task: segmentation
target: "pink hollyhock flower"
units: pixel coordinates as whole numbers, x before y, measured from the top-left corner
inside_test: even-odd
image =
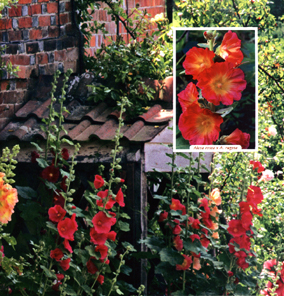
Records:
[[[76,221],[75,222],[76,214],[74,213],[71,218],[66,218],[58,223],[57,227],[59,234],[61,237],[71,241],[75,240],[74,239],[74,234],[78,229],[78,225]]]
[[[100,211],[93,217],[92,222],[97,233],[108,233],[113,225],[116,223],[116,218],[112,217],[108,217],[104,212]],[[111,212],[110,213],[111,215]]]
[[[182,203],[177,199],[172,198],[172,202],[170,206],[170,209],[177,211],[178,210],[182,211],[182,215],[185,215],[186,214],[186,210],[184,205],[180,204]]]
[[[179,103],[180,103],[182,110],[182,112],[185,112],[187,108],[188,108],[193,104],[198,104],[198,94],[199,96],[196,86],[191,82],[187,85],[186,89],[177,94]]]
[[[52,222],[56,222],[57,223],[62,220],[64,219],[62,218],[64,218],[66,214],[66,210],[65,210],[59,205],[55,205],[55,206],[50,208],[48,211],[49,218]]]
[[[233,145],[239,145],[243,148],[241,149],[246,149],[249,147],[250,141],[250,134],[246,133],[243,132],[238,129],[236,129],[228,136],[224,136],[222,140],[222,141],[224,144]]]
[[[234,101],[238,101],[241,99],[241,95],[242,91],[246,88],[247,83],[245,79],[244,72],[238,68],[234,68],[232,63],[223,62],[213,64],[212,67],[203,72],[199,77],[197,85],[202,90],[202,94],[205,99],[210,102],[217,106],[221,103],[225,105],[232,105]]]
[[[99,252],[101,256],[100,260],[101,259],[105,259],[107,257],[108,251],[108,247],[104,245],[97,245],[95,249],[95,252]]]
[[[224,119],[218,114],[212,112],[208,109],[202,109],[196,104],[189,108],[184,112],[181,115],[179,119],[178,126],[184,139],[189,141],[190,145],[211,145],[219,138],[219,134],[221,130],[220,126]]]
[[[277,135],[277,131],[275,127],[274,126],[270,126],[268,129],[268,136],[276,136]]]
[[[101,199],[96,201],[96,204],[101,207],[104,207],[104,199],[107,198],[108,198],[108,200],[105,205],[105,209],[111,209],[115,203],[116,201],[110,196],[108,196],[108,189],[106,189],[106,190],[98,192],[97,194]]]
[[[183,248],[183,242],[179,235],[178,235],[174,237],[173,240],[173,244],[175,248],[179,251],[181,251]]]
[[[60,261],[60,265],[63,270],[65,271],[69,269],[70,267],[70,263],[71,259],[69,257],[68,259],[62,260]]]
[[[246,234],[246,230],[243,226],[241,220],[232,220],[228,222],[229,226],[227,230],[233,237],[237,237]]]
[[[60,173],[59,168],[54,166],[55,165],[53,165],[46,167],[42,172],[41,177],[42,175],[42,178],[50,182],[55,183],[58,181]]]
[[[274,177],[274,173],[270,170],[266,169],[268,170],[263,171],[262,174],[261,178],[260,178],[259,182],[261,181],[265,181],[265,182],[267,181],[271,181]]]
[[[243,58],[243,54],[241,51],[241,41],[238,37],[237,34],[230,31],[228,31],[224,36],[223,40],[220,47],[219,54],[223,59],[234,64],[234,67],[238,65],[242,62]]]
[[[185,70],[185,74],[188,75],[192,75],[194,79],[198,79],[203,71],[213,66],[214,64],[213,57],[214,59],[215,55],[213,51],[211,51],[207,48],[203,49],[203,48],[192,47],[186,54],[186,57],[184,63],[183,61],[183,66]]]
[[[97,189],[101,188],[104,184],[104,179],[99,175],[95,175],[94,183],[94,187]]]
[[[189,269],[189,268],[192,263],[192,258],[184,254],[182,255],[184,258],[184,260],[182,264],[176,264],[176,270],[185,270]]]
[[[125,207],[124,198],[124,196],[121,188],[120,188],[116,196],[115,200],[121,207]]]
[[[57,248],[55,249],[50,251],[50,256],[51,258],[57,260],[55,261],[60,261],[61,259],[64,255],[61,249]]]

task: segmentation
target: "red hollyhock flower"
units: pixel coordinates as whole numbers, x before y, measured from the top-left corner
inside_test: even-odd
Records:
[[[59,190],[55,190],[53,197],[53,202],[55,205],[59,205],[63,208],[65,203],[65,199],[64,198],[61,194],[60,192],[62,191]]]
[[[31,162],[33,163],[37,163],[36,159],[40,157],[40,156],[36,151],[32,151],[31,154]]]
[[[62,274],[56,274],[57,279],[58,281],[62,281],[64,279],[64,275]]]
[[[208,205],[208,200],[205,198],[199,200],[200,204],[199,207],[203,207],[205,211],[209,216],[210,212],[210,209]]]
[[[246,230],[242,225],[242,224],[241,220],[232,220],[228,222],[229,226],[227,230],[233,237],[237,237],[246,234]]]
[[[181,91],[177,96],[182,109],[182,112],[185,112],[187,108],[191,106],[193,104],[197,104],[198,96],[199,95],[196,86],[191,81],[187,86],[185,90]]]
[[[112,231],[107,234],[107,238],[113,241],[115,241],[117,233],[114,231]]]
[[[60,174],[59,169],[58,167],[54,167],[54,165],[53,165],[46,167],[42,172],[41,177],[42,175],[42,178],[50,182],[55,183],[57,182]]]
[[[91,257],[87,262],[86,264],[88,272],[91,274],[96,274],[94,273],[98,272],[98,268],[96,266],[93,262],[92,259],[95,257]]]
[[[241,251],[237,252],[234,254],[237,258],[238,256],[238,258],[237,262],[236,262],[238,266],[242,268],[244,270],[249,267],[249,264],[245,261],[247,260],[245,260],[247,256],[245,252]]]
[[[78,225],[76,221],[75,222],[76,214],[74,213],[71,218],[66,218],[58,223],[57,228],[60,236],[65,239],[73,241],[74,239],[74,234],[78,229]]]
[[[172,198],[172,202],[170,206],[170,209],[177,211],[178,210],[182,211],[182,215],[185,215],[186,214],[186,210],[185,206],[181,204],[181,202],[177,199]]]
[[[97,189],[101,188],[104,184],[104,179],[99,175],[95,175],[94,183],[94,187]]]
[[[200,236],[196,234],[192,234],[191,236],[190,234],[190,237],[192,241],[193,243],[195,239],[200,240]]]
[[[97,245],[95,249],[95,252],[99,252],[101,256],[100,260],[101,259],[105,259],[107,257],[108,253],[108,247],[104,245]]]
[[[106,241],[108,237],[108,233],[100,233],[96,232],[95,228],[91,228],[90,230],[90,234],[91,242],[97,245],[101,245],[105,244]]]
[[[250,141],[250,134],[242,132],[242,131],[237,128],[229,136],[225,136],[223,140],[225,144],[234,145],[239,145],[243,148],[241,149],[246,149],[249,147]]]
[[[250,204],[247,202],[242,201],[242,202],[239,203],[240,211],[240,213],[250,212]]]
[[[176,270],[185,270],[189,269],[189,268],[192,263],[192,258],[184,254],[182,255],[184,258],[184,260],[182,264],[180,265],[181,264],[176,264]]]
[[[61,259],[64,255],[61,249],[57,248],[55,249],[50,251],[50,256],[51,258],[57,260],[55,261],[60,261]]]
[[[190,145],[212,145],[214,141],[215,141],[219,138],[220,126],[224,119],[218,114],[213,113],[208,109],[201,109],[198,105],[194,105],[189,108],[184,112],[181,115],[179,119],[178,126],[182,134],[183,138],[189,141]]]
[[[66,214],[66,210],[65,210],[59,205],[55,205],[55,206],[50,208],[48,211],[49,218],[52,222],[56,222],[56,223],[62,220],[63,220],[63,219]]]
[[[188,218],[189,224],[193,229],[200,229],[200,225],[199,227],[200,221],[197,219],[192,218],[194,217],[190,217]]]
[[[62,158],[67,161],[69,158],[69,153],[67,148],[63,148],[61,152]]]
[[[62,285],[62,282],[59,281],[55,284],[51,286],[53,287],[51,287],[54,291],[58,292],[59,290],[59,286]]]
[[[104,199],[107,198],[108,198],[108,200],[105,205],[105,209],[111,209],[115,203],[116,201],[111,198],[113,197],[109,196],[108,195],[108,189],[106,189],[106,190],[98,192],[97,195],[102,198],[101,199],[96,201],[96,204],[101,207],[104,207]]]
[[[65,193],[67,191],[67,187],[66,182],[67,176],[64,176],[60,184],[60,186]]]
[[[68,259],[62,260],[60,261],[60,265],[63,270],[65,271],[69,269],[70,267],[70,263],[71,259],[69,257]]]
[[[175,226],[172,231],[172,233],[176,235],[180,234],[182,230],[180,226],[179,225],[175,225]]]
[[[108,233],[110,230],[111,226],[113,226],[116,222],[116,218],[112,217],[107,217],[107,216],[104,212],[100,211],[93,217],[92,222],[97,233]]]
[[[227,273],[229,278],[230,277],[231,277],[235,274],[231,271],[228,271]]]
[[[121,207],[125,207],[124,198],[124,196],[121,188],[120,188],[116,196],[115,200]]]
[[[205,99],[215,105],[219,105],[221,102],[225,105],[229,105],[233,104],[233,100],[238,101],[241,99],[241,93],[246,87],[246,82],[244,78],[244,73],[241,69],[237,68],[238,69],[233,68],[233,64],[226,62],[221,63],[215,63],[211,68],[206,70],[200,76],[198,81],[197,86],[202,89],[202,94]]]
[[[188,75],[192,75],[193,79],[197,79],[204,70],[209,68],[214,64],[213,59],[215,55],[213,51],[211,51],[207,48],[204,49],[202,48],[193,47],[186,53],[186,57],[184,63],[183,61],[183,66],[185,70],[185,74]]]
[[[251,204],[256,206],[257,205],[261,203],[263,199],[263,196],[260,187],[255,186],[251,185],[250,187],[249,185],[247,196],[247,202]]]
[[[233,63],[235,67],[236,66],[240,64],[242,62],[243,58],[243,54],[241,50],[240,49],[241,45],[241,41],[238,37],[236,33],[229,31],[229,32],[225,34],[222,42],[220,48],[219,54],[225,61]]]
[[[245,230],[249,230],[251,225],[252,225],[252,218],[253,218],[251,213],[249,212],[244,212],[241,217],[241,221],[242,225]]]
[[[200,241],[203,247],[207,248],[210,243],[210,240],[205,236],[208,234],[208,230],[203,228],[202,231],[206,234],[201,234],[200,237],[201,237]]]
[[[168,216],[168,212],[164,211],[160,213],[159,217],[158,222],[162,222],[166,220]]]
[[[99,275],[97,279],[98,282],[102,285],[104,282],[104,276],[103,275]]]
[[[63,244],[66,250],[67,250],[71,253],[73,253],[73,250],[69,242],[69,240],[65,239],[64,238]]]
[[[258,169],[257,172],[260,173],[265,170],[265,169],[259,161],[256,161],[250,160],[250,164],[253,165],[253,169]]]
[[[179,251],[181,251],[183,248],[183,242],[179,235],[178,235],[174,237],[173,240],[173,244],[175,248]]]

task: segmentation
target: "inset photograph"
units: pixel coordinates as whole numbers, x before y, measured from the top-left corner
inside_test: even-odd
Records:
[[[257,151],[257,32],[257,28],[174,28],[174,35],[174,142],[174,151],[178,152],[197,151],[215,151],[219,152],[242,151]]]

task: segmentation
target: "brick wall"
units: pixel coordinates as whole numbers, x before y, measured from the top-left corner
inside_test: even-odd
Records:
[[[29,98],[29,82],[31,77],[35,78],[44,75],[53,75],[57,69],[64,73],[70,67],[74,73],[78,73],[79,63],[79,33],[73,22],[72,4],[71,0],[19,0],[16,6],[9,8],[5,8],[2,12],[2,19],[0,19],[0,48],[2,48],[2,59],[5,63],[9,61],[14,65],[19,67],[18,77],[9,77],[6,73],[0,82],[0,129],[2,129],[11,119],[15,113]],[[129,12],[139,3],[139,9],[146,9],[153,17],[157,14],[165,11],[165,0],[124,0],[124,9]],[[108,36],[116,37],[117,31],[116,23],[112,21],[110,16],[103,9],[104,5],[94,13],[93,18],[106,23],[106,28],[109,32]],[[103,39],[103,35],[99,33],[92,36],[87,54],[93,55],[95,50],[101,46]],[[125,29],[120,26],[118,34],[122,35],[125,41],[129,41],[129,37]]]

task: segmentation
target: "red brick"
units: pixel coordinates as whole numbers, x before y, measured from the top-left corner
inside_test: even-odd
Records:
[[[1,91],[4,91],[8,89],[9,87],[10,81],[9,80],[5,80],[0,82],[1,87]],[[2,103],[1,101],[0,104]]]
[[[58,37],[59,33],[58,28],[58,26],[51,26],[49,27],[48,28],[48,36],[52,38],[57,37]]]
[[[61,61],[59,62],[64,61],[66,60],[66,50],[61,50],[59,51],[55,51],[54,54],[55,57],[55,61]]]
[[[0,30],[11,29],[12,27],[12,19],[0,19]]]
[[[11,57],[11,61],[13,65],[29,65],[30,61],[30,57],[27,55],[12,55]]]
[[[32,5],[31,8],[31,13],[32,15],[37,14],[41,14],[41,5],[39,4],[34,4],[36,5]]]
[[[19,28],[28,28],[32,27],[32,18],[30,17],[22,17],[24,18],[19,18],[18,20]]]
[[[9,41],[18,41],[22,40],[21,31],[8,31],[8,35]]]
[[[38,0],[39,3],[44,2],[49,2],[49,0]]]
[[[26,79],[29,78],[32,71],[34,67],[32,66],[19,66],[19,71],[17,72],[18,78],[22,79]]]
[[[107,12],[104,10],[99,10],[99,21],[106,21],[107,19]]]
[[[15,90],[11,91],[8,91],[4,92],[3,99],[3,104],[9,104],[22,103],[24,101],[27,90],[23,90],[17,91],[19,90]]]
[[[47,53],[40,53],[36,54],[36,63],[39,64],[47,64],[48,62],[48,57]]]
[[[86,56],[93,56],[93,53],[91,48],[86,48],[85,50]]]
[[[52,3],[47,3],[47,12],[50,13],[57,13],[58,11],[58,3],[56,2],[50,2]]]
[[[30,40],[32,40],[41,39],[42,37],[42,30],[38,29],[33,29],[35,30],[30,30]]]
[[[10,17],[16,17],[21,16],[22,7],[20,6],[12,6],[9,10],[8,8],[9,16]]]
[[[14,114],[15,113],[14,110],[14,105],[12,104],[9,104],[5,105],[0,105],[0,113],[2,118],[11,118]]]
[[[65,14],[60,14],[60,23],[61,25],[65,24],[69,22],[69,13],[63,13]]]
[[[94,34],[91,38],[90,43],[90,47],[95,47],[96,46],[96,42],[97,36],[95,35]]]
[[[44,26],[50,26],[50,16],[41,16],[38,18],[39,22],[39,26],[43,27]]]
[[[32,0],[19,0],[18,3],[19,4],[27,4],[32,3]]]
[[[66,2],[65,5],[65,11],[67,12],[72,10],[72,7],[71,2]]]
[[[21,88],[26,89],[28,86],[28,82],[25,80],[20,80],[16,81],[16,88],[19,89],[23,89]]]
[[[73,48],[71,48],[67,49],[66,54],[67,60],[77,60],[78,58],[79,52],[77,47]]]
[[[77,61],[66,61],[64,64],[64,71],[65,73],[68,69],[72,69],[73,71],[73,73],[77,73],[77,67],[78,69],[77,65]]]

